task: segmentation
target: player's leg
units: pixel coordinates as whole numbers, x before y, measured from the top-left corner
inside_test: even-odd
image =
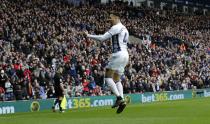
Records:
[[[117,83],[116,84],[118,90],[122,99],[118,101],[120,102],[117,104],[115,104],[119,106],[117,110],[117,112],[118,114],[122,112],[125,108],[126,106],[126,102],[124,100],[123,91],[123,87],[121,82],[120,77],[121,76],[123,71],[124,71],[124,68],[122,72],[122,70],[122,68],[120,73],[120,70],[114,74],[114,77],[113,77]]]
[[[108,68],[110,69],[106,71],[106,77],[110,77],[108,78],[110,79],[112,83],[112,87],[114,87],[114,89],[115,89],[117,98],[115,103],[112,107],[114,108],[119,106],[118,111],[117,109],[117,113],[121,113],[124,109],[126,105],[118,90],[117,86],[114,81],[113,78],[118,81],[120,81],[120,77],[122,73],[123,75],[124,69],[124,68],[126,65],[128,61],[128,53],[126,52],[119,52],[119,53],[112,55],[111,61],[109,63],[107,67]],[[120,88],[122,92],[121,93],[123,97],[123,89],[119,84],[119,88]]]
[[[123,100],[124,98],[123,91],[123,87],[121,81],[120,77],[121,79],[121,75],[116,72],[115,72],[113,76],[114,82],[115,80],[116,85],[121,97],[122,97]]]
[[[118,67],[119,56],[115,54],[115,56],[113,53],[112,57],[109,62],[106,68],[105,77],[105,81],[107,84],[111,89],[111,91],[116,95],[114,96],[120,97],[120,94],[115,83],[113,79],[113,74],[114,76],[115,71]]]
[[[116,101],[112,107],[113,108],[115,108],[119,106],[123,101],[123,89],[122,85],[120,81],[120,75],[118,73],[114,72],[113,77],[114,81],[118,83],[119,84],[115,84],[120,95],[120,97],[119,95],[116,99]]]
[[[60,95],[59,98],[59,103],[58,101],[59,105],[59,110],[60,112],[64,112],[61,106],[61,103],[63,99],[63,95]]]
[[[121,98],[124,98],[123,93],[123,85],[122,87],[121,79],[120,79],[124,72],[124,69],[128,63],[129,57],[127,53],[125,53],[121,55],[119,62],[119,66],[116,72],[114,73],[113,78],[115,79],[116,85],[120,94]],[[125,103],[124,99],[122,99],[117,110],[117,113],[121,113],[124,109],[126,106],[126,101]]]
[[[55,112],[55,107],[59,102],[59,98],[56,98],[56,99],[53,104],[52,109],[53,112]]]
[[[120,97],[120,93],[118,91],[117,86],[116,86],[114,81],[113,78],[112,78],[115,71],[111,69],[107,68],[105,74],[105,81],[110,88],[113,93],[118,97]]]

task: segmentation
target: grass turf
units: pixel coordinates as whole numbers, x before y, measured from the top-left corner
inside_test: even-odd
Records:
[[[112,109],[109,107],[90,108],[73,110],[68,110],[64,113],[53,113],[50,111],[46,111],[30,113],[21,113],[6,115],[0,115],[0,124],[210,124],[210,98],[198,98],[194,99],[175,101],[160,102],[141,104],[136,104],[128,105],[124,111],[120,114],[116,114],[116,109]]]

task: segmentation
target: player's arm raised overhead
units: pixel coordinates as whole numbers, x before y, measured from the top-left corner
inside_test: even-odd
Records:
[[[112,34],[108,32],[107,32],[102,35],[94,35],[88,34],[86,31],[85,33],[88,38],[89,38],[100,41],[104,41],[112,37]]]

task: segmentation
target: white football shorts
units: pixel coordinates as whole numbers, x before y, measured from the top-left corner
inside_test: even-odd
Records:
[[[127,51],[120,51],[116,53],[113,53],[111,58],[107,66],[105,67],[113,70],[114,70],[120,75],[122,75],[124,73],[124,69],[128,63],[129,59],[129,55]]]

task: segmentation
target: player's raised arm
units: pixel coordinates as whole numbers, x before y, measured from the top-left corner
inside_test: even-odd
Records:
[[[87,33],[89,32],[85,32],[86,36],[89,38],[100,41],[104,41],[112,37],[111,33],[107,32],[102,35],[92,35]]]

